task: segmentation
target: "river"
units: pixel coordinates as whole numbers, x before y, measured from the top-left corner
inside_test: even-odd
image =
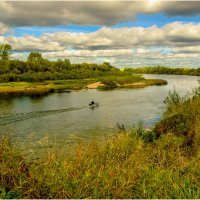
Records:
[[[0,135],[9,134],[13,140],[35,141],[45,137],[54,142],[55,143],[73,143],[80,139],[85,140],[93,138],[99,138],[103,136],[113,134],[117,128],[117,124],[124,124],[125,128],[128,129],[134,124],[135,126],[139,121],[143,121],[145,127],[152,127],[161,117],[163,110],[163,101],[168,94],[169,90],[173,91],[175,87],[181,95],[184,95],[198,85],[198,77],[192,76],[166,75],[143,75],[147,78],[156,78],[168,80],[168,85],[162,86],[150,86],[145,88],[133,89],[117,89],[110,91],[84,90],[61,93],[54,93],[47,96],[35,98],[25,97],[2,99],[0,99]],[[88,107],[89,102],[93,100],[100,103],[99,107],[92,109]]]

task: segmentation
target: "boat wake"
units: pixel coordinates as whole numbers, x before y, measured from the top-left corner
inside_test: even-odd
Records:
[[[22,121],[34,118],[37,118],[49,115],[61,113],[69,111],[78,110],[82,109],[89,106],[83,106],[81,107],[73,107],[62,109],[53,110],[39,111],[32,112],[26,113],[18,113],[13,115],[3,116],[0,117],[0,126],[4,126],[5,125]]]

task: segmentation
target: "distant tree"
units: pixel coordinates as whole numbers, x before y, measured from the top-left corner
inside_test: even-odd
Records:
[[[9,60],[9,59],[11,52],[12,48],[11,45],[7,44],[4,44],[0,45],[0,59],[3,60]]]
[[[27,60],[30,61],[39,61],[43,60],[42,55],[41,53],[37,52],[31,52],[28,57]]]
[[[110,63],[108,62],[103,62],[103,66],[104,65],[108,67],[112,67]]]
[[[71,66],[71,63],[69,59],[65,59],[64,61],[66,66],[69,67]]]

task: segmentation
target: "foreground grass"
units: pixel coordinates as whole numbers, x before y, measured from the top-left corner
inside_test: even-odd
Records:
[[[11,145],[8,139],[3,138],[0,143],[0,198],[64,198],[110,198],[177,198],[181,199],[190,198],[200,198],[200,144],[200,100],[199,93],[195,93],[192,98],[182,99],[174,92],[166,100],[166,110],[162,119],[156,126],[155,129],[147,131],[142,128],[141,122],[137,128],[133,128],[129,131],[125,131],[123,126],[119,125],[120,131],[113,137],[107,139],[104,144],[97,142],[92,142],[88,144],[79,144],[73,157],[68,156],[67,149],[58,154],[54,153],[47,153],[46,156],[38,160],[27,161],[23,156],[23,151],[15,148]]]

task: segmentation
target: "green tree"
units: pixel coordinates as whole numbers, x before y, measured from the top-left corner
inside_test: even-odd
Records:
[[[9,60],[9,59],[11,52],[12,48],[11,45],[7,44],[4,44],[0,45],[0,59],[3,60]]]
[[[39,61],[43,60],[42,55],[41,53],[37,52],[31,52],[28,57],[27,60],[30,61]]]

